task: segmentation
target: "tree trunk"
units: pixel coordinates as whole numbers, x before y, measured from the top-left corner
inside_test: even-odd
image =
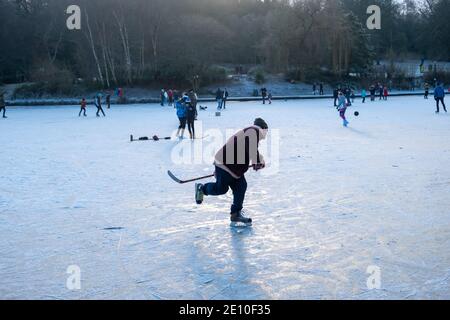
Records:
[[[101,68],[100,62],[97,55],[95,48],[95,44],[92,33],[91,27],[89,21],[89,16],[87,12],[88,11],[85,11],[86,23],[88,31],[88,38],[91,48],[95,62],[97,67],[99,78],[102,84],[103,87],[104,85],[104,79]]]
[[[114,16],[118,25],[123,48],[126,68],[126,77],[129,85],[132,81],[132,63],[129,43],[127,27],[123,17],[119,18],[119,16],[114,11]]]

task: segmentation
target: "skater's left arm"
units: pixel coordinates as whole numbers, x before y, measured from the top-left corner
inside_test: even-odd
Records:
[[[264,158],[259,152],[259,150],[257,150],[257,159],[252,159],[252,166],[255,171],[257,171],[265,168],[265,162]]]

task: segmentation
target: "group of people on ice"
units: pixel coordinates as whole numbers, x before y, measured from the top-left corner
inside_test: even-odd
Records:
[[[378,95],[379,99],[380,100],[387,100],[388,98],[389,93],[388,88],[386,85],[381,85],[383,84],[379,83],[375,85],[371,85],[369,88],[369,90],[371,101],[375,101],[375,100]]]
[[[320,95],[324,95],[324,84],[322,82],[318,83],[314,82],[313,85],[313,95],[317,95],[318,94]]]
[[[106,115],[103,109],[102,104],[103,93],[99,93],[95,96],[94,101],[94,106],[97,108],[96,117],[100,117],[100,113],[105,117],[107,116]],[[82,114],[85,117],[87,117],[87,106],[88,104],[86,98],[83,97],[80,103],[80,107],[79,116],[80,118]],[[105,105],[106,103],[108,109],[110,109],[111,105],[111,94],[109,91],[105,96]]]
[[[228,90],[226,88],[223,90],[220,88],[218,88],[216,92],[216,94],[217,110],[219,111],[223,109],[225,110],[226,109],[226,105],[228,100],[229,94]]]
[[[345,116],[347,108],[353,104],[356,97],[354,89],[347,86],[343,88],[339,87],[334,89],[333,93],[334,105],[339,112],[340,117],[343,121],[343,126],[347,127],[349,123]],[[389,93],[387,86],[384,86],[379,83],[375,85],[370,86],[369,90],[371,101],[375,101],[376,96],[377,92],[380,100],[387,100]],[[361,93],[362,103],[365,103],[367,96],[367,92],[365,88],[362,88]]]
[[[181,98],[175,101],[175,107],[177,116],[179,120],[179,125],[178,130],[176,136],[180,139],[184,139],[184,134],[187,124],[190,137],[191,141],[192,140],[196,139],[195,130],[195,122],[198,116],[197,105],[198,98],[196,93],[192,89],[187,93],[183,93]]]
[[[169,90],[161,89],[160,96],[160,102],[161,106],[166,106],[164,105],[168,104],[168,106],[173,106],[174,102],[178,100],[179,99],[179,95],[178,91],[170,89]]]

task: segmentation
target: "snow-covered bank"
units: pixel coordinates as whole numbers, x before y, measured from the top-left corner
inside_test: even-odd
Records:
[[[280,299],[387,299],[450,298],[450,196],[448,192],[450,185],[450,115],[434,115],[434,101],[416,97],[405,97],[363,104],[358,102],[349,111],[350,128],[343,128],[336,112],[327,100],[283,101],[264,106],[257,102],[230,103],[220,118],[214,116],[214,104],[210,102],[208,111],[199,113],[204,129],[241,129],[259,115],[280,133],[279,171],[276,175],[248,172],[249,187],[245,205],[254,222],[253,229],[237,231],[228,226],[228,212],[231,195],[219,198],[206,198],[203,206],[195,206],[192,185],[178,186],[165,175],[168,168],[187,178],[212,171],[211,164],[179,165],[172,163],[171,155],[178,142],[172,141],[129,143],[129,135],[169,135],[178,124],[173,109],[155,105],[117,106],[108,111],[106,118],[96,119],[91,108],[86,119],[79,119],[77,107],[10,108],[7,119],[0,122],[0,164],[0,298],[85,299],[127,298],[162,299]],[[67,268],[73,264],[81,269],[81,290],[71,291],[66,286]],[[381,289],[369,290],[366,284],[369,276],[366,272],[369,266],[380,267]],[[355,109],[362,113],[357,119],[351,115]]]

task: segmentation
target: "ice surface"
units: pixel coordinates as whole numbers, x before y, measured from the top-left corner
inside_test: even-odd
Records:
[[[214,105],[200,115],[204,129],[238,129],[247,125],[257,116],[263,117],[280,135],[279,173],[272,175],[249,172],[247,178],[249,186],[245,206],[254,223],[251,229],[230,229],[228,217],[231,194],[220,198],[207,197],[202,207],[194,204],[194,185],[177,185],[166,175],[168,169],[185,179],[211,173],[213,167],[207,163],[177,165],[170,156],[179,142],[171,141],[129,143],[129,136],[170,135],[177,125],[174,109],[151,105],[114,107],[107,111],[107,118],[96,119],[92,108],[87,119],[78,119],[78,107],[8,108],[9,118],[0,122],[0,298],[5,299],[376,299],[450,299],[450,115],[434,115],[434,102],[417,96],[357,105],[349,110],[350,128],[343,128],[337,113],[328,100],[275,102],[272,106],[257,103],[230,103],[220,118],[214,116]],[[81,268],[81,290],[71,291],[66,287],[67,269],[72,264]],[[368,266],[378,266],[381,272],[381,289],[371,290],[366,286]],[[354,109],[360,111],[360,118],[352,117]],[[208,142],[197,140],[194,145]]]

